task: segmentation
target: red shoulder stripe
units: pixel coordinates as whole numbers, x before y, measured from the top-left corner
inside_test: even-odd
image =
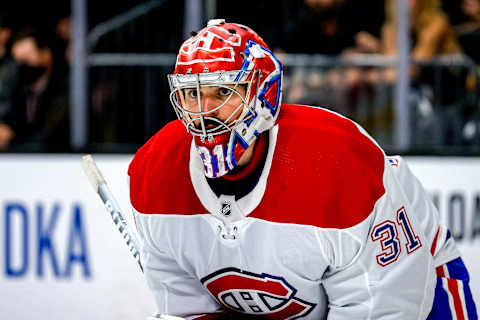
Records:
[[[161,130],[144,145],[136,154],[129,167],[130,185],[130,199],[133,206],[137,211],[146,214],[198,214],[207,212],[196,195],[191,182],[189,168],[191,137],[186,131],[182,123],[178,120],[170,123]]]

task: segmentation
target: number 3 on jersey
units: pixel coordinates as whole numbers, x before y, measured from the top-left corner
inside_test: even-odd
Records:
[[[386,266],[396,261],[400,255],[401,251],[401,243],[398,235],[398,231],[396,223],[390,220],[387,220],[373,227],[371,235],[372,242],[380,241],[381,251],[376,257],[378,265]],[[396,222],[400,225],[407,242],[405,246],[408,254],[410,254],[422,246],[420,239],[415,233],[404,207],[402,207],[397,211],[396,218]]]

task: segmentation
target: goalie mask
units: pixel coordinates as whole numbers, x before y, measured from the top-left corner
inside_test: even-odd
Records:
[[[239,24],[227,23],[223,20],[211,20],[205,28],[183,43],[178,54],[174,73],[168,76],[171,91],[170,99],[178,117],[194,137],[195,144],[203,162],[206,176],[210,178],[220,177],[234,168],[244,153],[260,134],[274,126],[280,108],[281,97],[282,66],[264,42],[252,29]]]

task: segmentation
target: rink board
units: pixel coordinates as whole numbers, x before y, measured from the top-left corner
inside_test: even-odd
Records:
[[[143,319],[156,309],[143,277],[98,197],[93,191],[81,169],[80,155],[0,155],[0,314],[0,318],[21,319],[81,320],[86,319]],[[480,302],[480,205],[480,158],[462,158],[408,157],[407,161],[415,173],[431,193],[443,219],[457,239],[466,263],[470,269],[474,296]],[[126,172],[131,156],[105,155],[95,155],[96,160],[125,213],[127,219],[131,224]]]

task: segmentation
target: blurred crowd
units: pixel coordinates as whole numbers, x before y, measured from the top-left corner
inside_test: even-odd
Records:
[[[281,58],[285,53],[323,55],[332,59],[330,63],[317,67],[286,67],[284,102],[319,105],[338,111],[359,122],[382,143],[390,144],[394,114],[392,106],[396,69],[391,67],[361,66],[345,63],[363,55],[395,56],[397,52],[396,37],[396,0],[371,0],[368,5],[360,1],[346,0],[281,0],[277,1],[247,0],[240,7],[227,1],[217,1],[217,16],[248,25],[257,31]],[[12,8],[0,8],[0,151],[70,152],[69,116],[70,12],[69,7],[63,7],[54,14],[43,14],[18,17],[27,1],[21,1]],[[443,1],[439,0],[408,0],[410,15],[410,30],[411,56],[420,64],[414,64],[410,70],[413,134],[418,144],[461,145],[475,143],[478,115],[477,78],[476,69],[463,65],[439,65],[420,62],[441,56],[467,57],[476,64],[480,63],[480,48],[477,44],[480,36],[480,0]],[[168,89],[163,75],[172,70],[131,68],[127,71],[91,68],[89,105],[90,111],[89,140],[94,142],[140,144],[167,121],[173,119],[168,104]],[[166,1],[165,6],[148,14],[150,18],[138,19],[135,26],[128,25],[100,40],[92,50],[96,52],[108,52],[175,53],[182,40],[183,1]],[[100,9],[89,1],[89,28],[140,3],[132,0]],[[173,10],[177,12],[175,19],[171,18]]]
[[[68,15],[59,19],[54,31],[24,26],[18,29],[13,16],[6,14],[0,14],[0,149],[15,151],[17,147],[25,150],[42,152],[57,151],[69,151],[69,98],[67,69],[69,30],[69,20]]]
[[[361,20],[366,10],[353,6],[349,0],[305,0],[302,21],[293,26],[283,49],[288,52],[332,55],[338,57],[329,66],[316,68],[294,68],[287,76],[287,102],[323,105],[356,120],[383,145],[393,145],[393,108],[396,68],[372,66],[360,67],[347,63],[367,54],[382,57],[394,57],[397,53],[397,30],[396,0],[386,0],[376,6],[369,5],[367,11],[381,6],[384,12],[374,12],[369,24],[352,24],[347,22]],[[409,0],[410,26],[409,32],[411,57],[415,62],[410,70],[411,94],[409,98],[411,114],[412,145],[420,147],[427,145],[452,146],[478,144],[475,122],[478,118],[478,89],[475,64],[479,59],[477,42],[480,29],[480,0],[464,0],[456,2],[457,6],[438,0]],[[463,61],[463,64],[427,63],[440,56],[449,57],[451,61]],[[382,17],[381,21],[375,20],[378,15]],[[462,59],[466,56],[472,60]]]

